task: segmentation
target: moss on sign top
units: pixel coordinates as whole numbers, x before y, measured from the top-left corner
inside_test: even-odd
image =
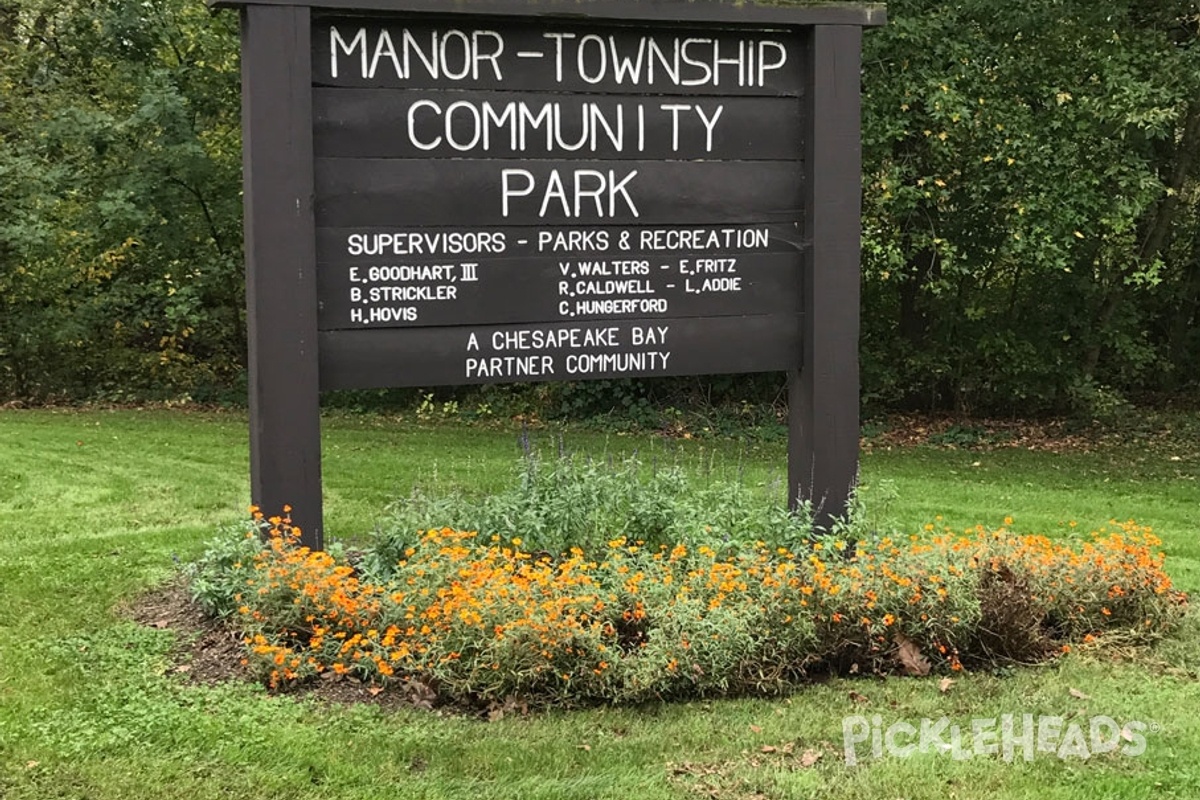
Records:
[[[303,6],[334,10],[361,10],[404,13],[477,14],[499,14],[511,16],[567,17],[579,20],[596,19],[610,20],[727,23],[760,23],[795,25],[837,24],[870,27],[883,25],[886,21],[886,8],[884,3],[828,2],[820,0],[660,0],[207,0],[210,7],[219,8],[271,5]]]

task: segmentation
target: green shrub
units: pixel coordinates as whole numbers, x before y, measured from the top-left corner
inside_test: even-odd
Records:
[[[245,633],[250,666],[273,688],[320,676],[333,680],[346,676],[381,685],[416,680],[450,701],[485,704],[513,697],[550,704],[779,692],[792,687],[812,672],[957,671],[966,664],[1046,656],[1107,631],[1123,631],[1126,641],[1147,640],[1172,628],[1182,616],[1187,597],[1173,590],[1152,532],[1131,522],[1096,532],[1087,540],[1059,542],[1000,529],[881,538],[854,546],[830,535],[799,551],[757,542],[751,546],[661,545],[652,549],[620,535],[590,554],[575,546],[559,555],[531,552],[523,538],[429,529],[405,548],[386,582],[367,578],[336,553],[308,551],[285,521],[273,523],[269,546],[247,563],[213,559],[235,577],[236,626]]]
[[[547,457],[532,452],[519,461],[513,485],[503,491],[480,499],[455,490],[435,496],[419,488],[390,507],[390,517],[360,565],[368,576],[385,580],[391,577],[394,566],[422,531],[446,527],[509,539],[518,535],[531,551],[559,555],[576,546],[589,553],[602,551],[609,540],[622,536],[652,549],[662,545],[713,543],[732,551],[760,540],[790,546],[809,540],[813,531],[809,516],[792,514],[780,503],[773,503],[744,482],[709,475],[701,484],[678,465],[647,464],[637,456],[620,459],[592,459],[563,454]]]
[[[245,526],[229,526],[207,543],[205,551],[198,560],[185,566],[183,571],[192,599],[210,616],[223,619],[232,618],[240,603],[234,598],[245,587],[245,581],[253,575],[255,559],[264,549],[263,538],[255,527],[247,531]]]

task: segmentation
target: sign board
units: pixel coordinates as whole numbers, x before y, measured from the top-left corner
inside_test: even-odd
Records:
[[[321,546],[319,391],[336,389],[791,371],[790,499],[811,499],[825,517],[842,513],[856,471],[859,214],[859,75],[861,27],[883,22],[881,8],[870,4],[757,5],[706,0],[461,0],[369,0],[312,6],[263,1],[217,3],[242,8],[248,310],[250,335],[252,495],[264,509],[289,503],[313,546]]]
[[[312,39],[318,307],[323,388],[588,379],[786,369],[799,362],[803,191],[802,133],[803,45],[797,32],[767,31],[442,18],[321,16],[314,21]],[[388,339],[362,331],[377,328],[412,329]]]

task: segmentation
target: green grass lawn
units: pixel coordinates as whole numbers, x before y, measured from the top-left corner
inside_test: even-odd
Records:
[[[169,656],[174,634],[125,621],[116,609],[125,600],[173,575],[176,561],[194,558],[220,525],[241,520],[248,500],[246,419],[242,415],[161,411],[2,411],[0,420],[0,798],[429,798],[939,798],[1200,798],[1200,647],[1195,624],[1151,651],[1093,650],[1041,665],[959,676],[947,692],[939,692],[939,678],[839,679],[816,684],[790,697],[558,712],[486,722],[413,710],[342,707],[269,694],[255,685],[193,686],[180,679]],[[1167,440],[1069,454],[906,448],[869,451],[863,458],[863,493],[876,512],[912,531],[933,520],[959,528],[1015,517],[1017,530],[1067,536],[1073,520],[1084,533],[1114,517],[1151,524],[1166,543],[1169,570],[1183,589],[1200,590],[1200,442]],[[372,529],[387,502],[419,484],[486,491],[506,482],[519,454],[516,427],[420,426],[379,416],[332,416],[325,421],[324,462],[328,534],[350,539]],[[841,757],[843,717],[878,714],[883,724],[946,716],[968,728],[971,719],[1028,714],[1086,719],[1094,715],[1153,723],[1144,754],[1063,761],[1049,753],[1010,764],[994,756],[961,761],[933,754],[846,763]],[[568,430],[566,447],[595,455],[638,453],[744,479],[782,496],[785,445],[663,440]],[[822,754],[810,767],[800,762],[806,750]]]

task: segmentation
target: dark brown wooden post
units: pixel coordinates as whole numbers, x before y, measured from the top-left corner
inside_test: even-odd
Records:
[[[806,97],[806,238],[809,244],[803,284],[804,300],[803,364],[789,378],[789,501],[793,509],[801,500],[812,503],[818,527],[828,529],[834,518],[844,515],[857,476],[859,433],[859,370],[858,357],[860,277],[861,155],[860,125],[861,27],[854,25],[816,25],[808,29],[807,50],[809,85]]]
[[[251,493],[253,502],[269,516],[290,504],[294,523],[302,527],[303,543],[318,550],[323,547],[318,382],[311,79],[310,8],[281,5],[248,5],[241,10],[247,316],[248,320]]]

